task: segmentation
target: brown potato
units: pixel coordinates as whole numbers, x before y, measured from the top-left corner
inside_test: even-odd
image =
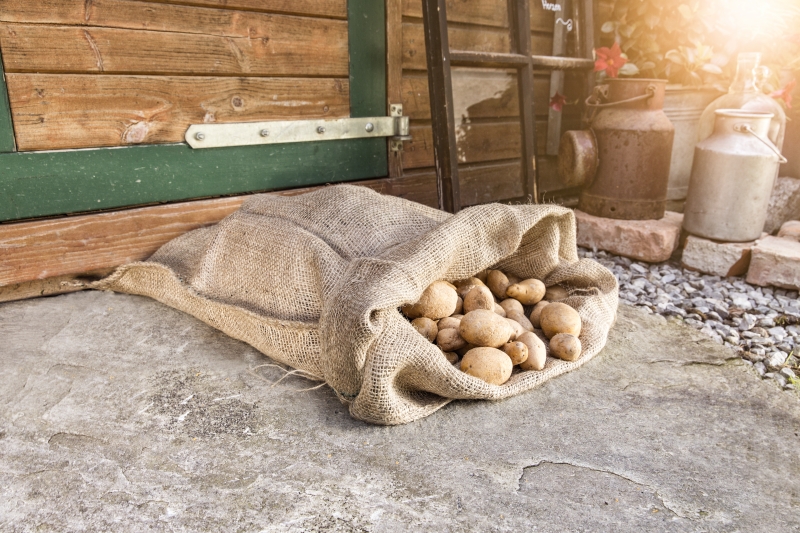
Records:
[[[495,385],[500,385],[506,382],[510,378],[513,368],[511,358],[502,351],[495,348],[485,347],[479,347],[471,350],[465,354],[461,362],[461,370],[470,375],[478,378]]]
[[[480,285],[482,286],[475,286],[464,296],[463,311],[466,313],[479,309],[494,310],[495,302],[492,294],[488,287]]]
[[[477,286],[486,286],[480,279],[472,277],[474,278],[468,278],[464,280],[459,280],[455,282],[457,290],[458,296],[463,299],[468,292],[473,288]]]
[[[434,342],[438,333],[438,326],[434,321],[426,317],[420,317],[412,320],[411,325],[423,336],[428,339],[429,342]]]
[[[527,345],[519,341],[516,341],[505,344],[502,349],[511,359],[513,365],[517,365],[523,363],[528,357],[528,350]]]
[[[581,343],[577,336],[566,333],[560,333],[553,336],[550,340],[550,350],[553,355],[563,360],[570,361],[575,361],[580,357],[582,348]]]
[[[502,299],[506,298],[506,292],[510,283],[508,279],[504,273],[498,270],[490,270],[487,277],[487,285],[495,296],[499,299]]]
[[[457,353],[453,352],[442,352],[447,359],[451,364],[456,364],[459,360],[459,356]]]
[[[534,327],[525,315],[524,313],[520,313],[514,311],[509,314],[507,318],[509,318],[519,323],[525,331],[533,331]]]
[[[509,340],[516,340],[517,337],[521,335],[526,331],[519,322],[509,318],[506,318],[507,322],[512,326],[514,333]]]
[[[437,325],[439,330],[451,328],[458,328],[460,324],[460,319],[452,316],[451,317],[447,317],[440,319]]]
[[[506,343],[510,338],[514,332],[512,328],[505,319],[492,311],[479,309],[468,313],[462,318],[459,330],[462,338],[471,344],[482,347],[491,347],[496,348]]]
[[[462,337],[457,329],[453,328],[447,328],[439,331],[436,338],[436,344],[445,352],[452,351],[456,351],[466,345],[466,341]]]
[[[554,285],[547,288],[545,294],[544,299],[550,302],[553,302],[565,299],[569,296],[568,291],[562,287],[558,285]]]
[[[504,318],[508,317],[507,316],[507,313],[503,307],[496,303],[495,302],[493,309],[494,312]]]
[[[539,280],[531,278],[509,286],[507,290],[507,296],[516,299],[525,305],[533,305],[542,300],[546,291],[545,285]]]
[[[529,317],[532,324],[535,328],[541,328],[540,321],[541,310],[551,302],[545,301],[547,300],[542,300],[535,305]]]
[[[455,318],[460,320],[464,316],[463,314],[455,313],[448,318]]]
[[[402,310],[405,315],[412,319],[422,317],[426,317],[435,320],[452,315],[456,308],[458,295],[448,282],[441,281],[436,281],[427,287],[417,302],[412,305],[407,305],[403,306]]]
[[[456,310],[455,308],[454,314],[458,314],[462,313],[463,309],[463,299],[459,296],[457,300]]]
[[[524,308],[521,302],[515,299],[511,298],[507,298],[500,302],[500,306],[505,310],[507,314],[512,311],[516,311],[520,313],[524,313]]]
[[[520,364],[520,369],[525,371],[532,370],[541,370],[544,368],[546,361],[547,349],[543,341],[536,335],[530,332],[526,332],[517,339],[519,342],[523,342],[528,347],[528,358]]]
[[[550,339],[555,335],[561,333],[568,333],[579,337],[581,330],[581,318],[577,311],[568,305],[560,302],[553,302],[543,308],[540,315],[540,322],[541,328],[546,336]]]

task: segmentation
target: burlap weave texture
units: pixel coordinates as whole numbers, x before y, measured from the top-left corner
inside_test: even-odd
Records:
[[[596,262],[577,258],[573,211],[554,205],[485,205],[468,208],[453,216],[400,198],[381,195],[361,186],[336,185],[295,197],[256,195],[247,199],[239,210],[214,226],[192,231],[166,244],[147,261],[125,265],[95,287],[148,296],[192,315],[235,338],[245,341],[275,360],[324,380],[357,418],[377,424],[403,424],[428,415],[452,399],[478,399],[497,400],[516,395],[585,363],[603,348],[616,315],[619,285],[611,272]],[[578,362],[567,362],[548,357],[545,370],[515,373],[507,383],[498,387],[468,375],[449,364],[438,348],[419,335],[397,308],[415,301],[432,281],[463,279],[491,266],[523,278],[533,277],[568,288],[570,295],[565,302],[577,309],[584,323],[580,337],[584,350]]]

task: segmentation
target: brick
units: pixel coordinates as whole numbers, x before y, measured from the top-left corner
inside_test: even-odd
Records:
[[[667,260],[678,247],[683,215],[668,211],[661,220],[620,220],[596,217],[575,209],[577,228],[577,240],[579,245],[588,248],[595,248],[642,261],[653,263]]]
[[[780,229],[777,236],[780,238],[784,238],[800,242],[800,221],[792,220],[794,221],[788,221],[783,224]]]
[[[751,262],[746,282],[762,286],[772,285],[778,287],[790,289],[800,289],[800,242],[782,238],[768,236],[757,241],[752,250]]]
[[[688,269],[698,271],[703,273],[725,277],[744,275],[748,270],[751,259],[751,250],[757,241],[742,243],[722,243],[689,235],[686,240],[682,257],[682,266]]]

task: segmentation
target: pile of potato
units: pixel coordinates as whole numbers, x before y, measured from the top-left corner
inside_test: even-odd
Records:
[[[548,339],[551,355],[569,361],[575,361],[581,354],[581,344],[578,337],[581,330],[581,319],[576,310],[560,301],[569,295],[565,289],[557,285],[548,288],[539,280],[533,278],[522,280],[497,270],[485,270],[474,277],[452,283],[438,280],[427,287],[417,303],[402,306],[401,310],[410,320],[416,330],[431,342],[435,342],[452,364],[459,364],[462,371],[496,385],[504,384],[510,378],[514,365],[525,371],[544,369],[548,349],[543,339]]]

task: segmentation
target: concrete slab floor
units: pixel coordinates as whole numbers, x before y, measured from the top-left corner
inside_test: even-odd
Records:
[[[146,298],[99,292],[87,292],[0,305],[0,531],[623,531],[800,531],[800,401],[795,393],[780,391],[773,382],[763,382],[730,352],[690,329],[624,306],[607,348],[585,367],[505,402],[455,402],[424,420],[400,427],[377,427],[355,421],[327,388],[297,392],[314,384],[292,376],[272,386],[284,373],[267,365],[268,358],[190,317]]]

